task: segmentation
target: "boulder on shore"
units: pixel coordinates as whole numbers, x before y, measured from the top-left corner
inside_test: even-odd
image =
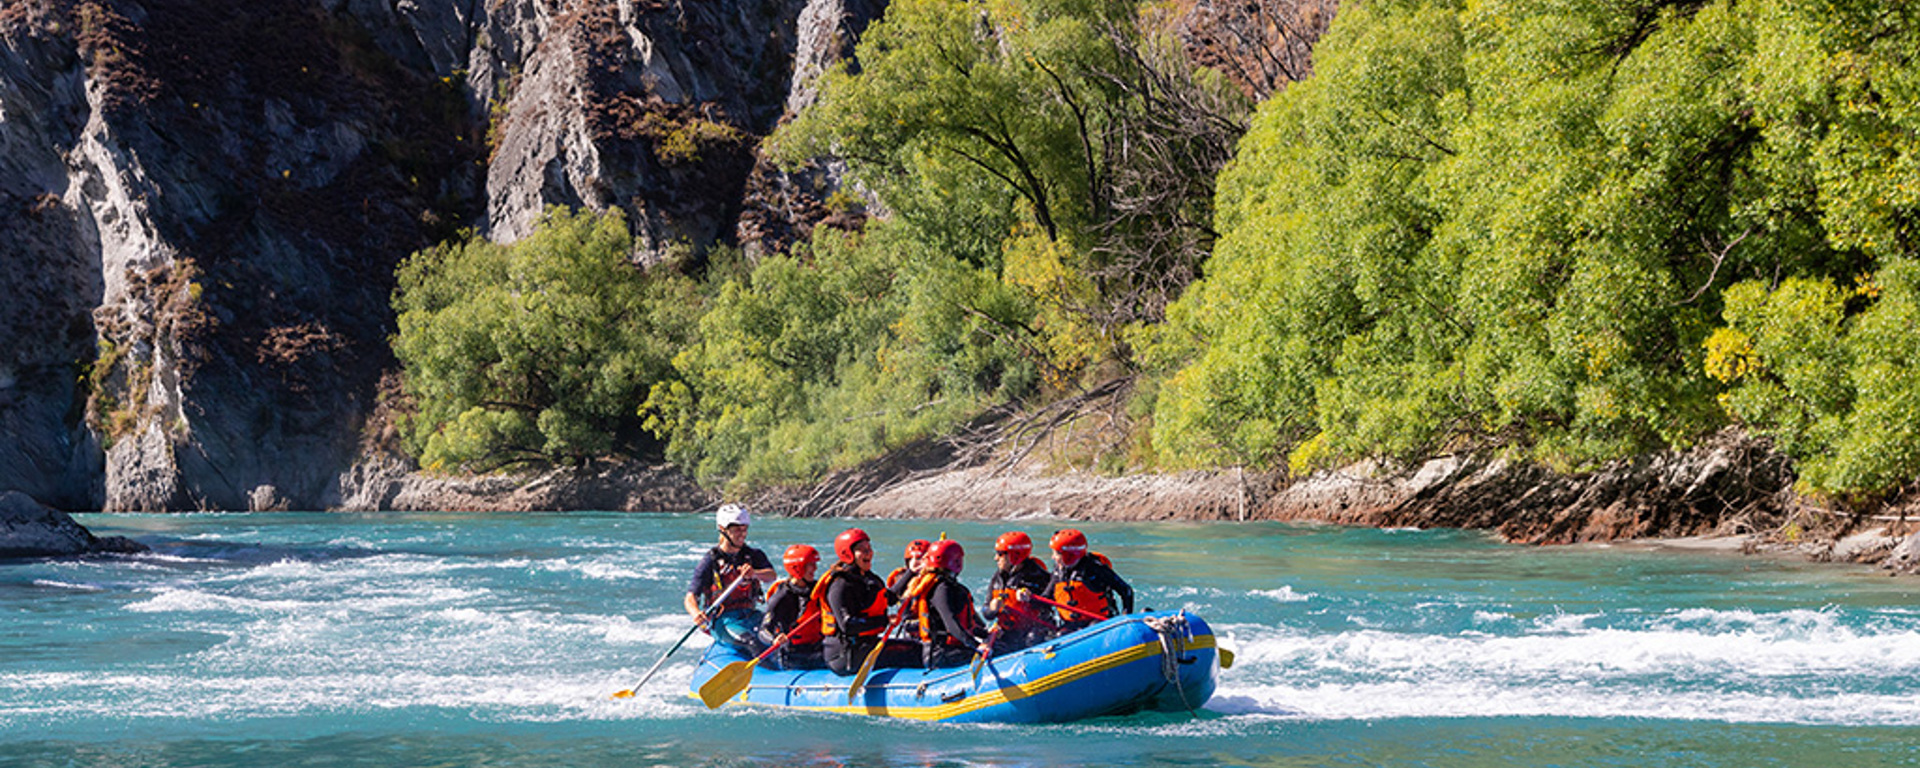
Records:
[[[27,494],[17,491],[0,492],[0,560],[67,556],[107,552],[127,553],[147,551],[147,547],[123,536],[97,537],[65,513],[42,505]]]

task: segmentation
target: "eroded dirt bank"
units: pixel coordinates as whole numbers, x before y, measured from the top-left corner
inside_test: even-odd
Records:
[[[1403,469],[1365,463],[1292,480],[1281,475],[1237,470],[1118,476],[991,465],[929,473],[912,471],[905,460],[894,467],[893,482],[873,467],[838,477],[805,493],[775,494],[759,500],[765,506],[808,515],[907,518],[1052,518],[1082,520],[1306,521],[1381,527],[1451,527],[1490,530],[1511,543],[1542,545],[1637,539],[1681,539],[1713,542],[1702,548],[1793,553],[1816,560],[1877,563],[1900,573],[1920,572],[1920,537],[1909,536],[1900,504],[1871,515],[1851,515],[1823,509],[1794,493],[1791,463],[1764,443],[1731,429],[1688,451],[1659,453],[1615,462],[1590,472],[1562,473],[1543,466],[1474,455],[1448,456]]]
[[[1920,509],[1910,502],[1863,514],[1835,512],[1794,493],[1792,464],[1762,441],[1730,429],[1690,450],[1645,455],[1576,474],[1485,455],[1444,456],[1410,467],[1359,464],[1295,479],[1280,474],[1239,470],[1119,475],[1060,469],[1058,463],[980,451],[954,440],[927,440],[814,485],[766,492],[747,501],[767,513],[822,517],[1063,519],[1068,520],[1296,521],[1384,527],[1451,527],[1488,530],[1515,544],[1546,545],[1641,539],[1679,540],[1705,549],[1782,552],[1820,560],[1881,564],[1899,573],[1920,572],[1920,542],[1902,516]],[[701,511],[721,500],[670,465],[606,463],[520,475],[457,479],[426,476],[391,462],[360,467],[340,488],[341,508],[360,510],[546,510]]]

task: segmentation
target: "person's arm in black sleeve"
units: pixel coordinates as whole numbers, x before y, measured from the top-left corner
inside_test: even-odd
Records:
[[[776,636],[787,630],[797,617],[786,610],[788,601],[786,597],[789,590],[789,583],[781,580],[767,596],[767,608],[762,625],[771,635]]]
[[[711,553],[707,553],[697,565],[688,584],[687,593],[704,596],[714,577],[716,563]]]
[[[1044,597],[1051,597],[1053,593],[1051,581],[1052,575],[1050,571],[1036,562],[1029,560],[1030,566],[1023,566],[1022,570],[1017,572],[1013,580],[1014,586]],[[1035,600],[1029,600],[1014,606],[1015,611],[1023,611],[1036,622],[1048,627],[1055,627],[1054,613],[1051,609]]]
[[[971,606],[959,604],[965,602],[970,603],[963,591],[952,588],[949,584],[941,583],[934,588],[931,602],[947,631],[957,639],[964,641],[969,645],[976,645],[984,641],[985,637],[976,635],[970,627],[976,626],[962,621],[966,612],[971,610]]]
[[[779,580],[780,576],[774,569],[769,558],[763,550],[749,547],[747,551],[749,565],[754,572],[754,579],[763,584],[771,584]]]
[[[710,551],[702,559],[695,569],[683,602],[687,613],[704,628],[708,622],[702,602],[706,596],[707,586],[712,582],[716,566],[715,559]]]
[[[1108,589],[1120,595],[1124,610],[1123,613],[1129,614],[1134,611],[1134,592],[1128,583],[1110,568],[1105,568],[1105,574],[1109,581]]]
[[[831,613],[842,632],[849,634],[855,634],[855,628],[852,624],[854,618],[845,607],[846,581],[844,577],[834,579],[832,583],[828,585],[825,596],[826,609]]]

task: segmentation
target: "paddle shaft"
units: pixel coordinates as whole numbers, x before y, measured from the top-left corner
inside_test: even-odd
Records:
[[[1103,621],[1111,618],[1096,613],[1034,594],[1029,593],[1029,597],[1034,600],[1065,610],[1073,612],[1096,621]]]
[[[981,648],[976,654],[971,667],[972,680],[977,685],[984,664],[991,654],[993,645],[1003,630],[1003,621],[997,616],[988,637]]]
[[[764,651],[750,661],[729,663],[699,688],[699,696],[709,709],[716,708],[739,693],[750,685],[754,667],[791,639],[792,630],[782,634]],[[795,624],[796,629],[819,615],[817,609],[806,614]]]
[[[624,698],[623,694],[630,696],[647,682],[667,660],[671,655],[679,650],[695,631],[701,627],[702,623],[696,620],[673,646],[654,663],[633,687],[613,694],[617,698]],[[715,597],[712,604],[703,611],[702,617],[711,618],[723,603],[724,599],[729,595],[752,575],[751,569],[744,572]]]
[[[879,635],[877,644],[863,662],[848,692],[848,699],[849,705],[864,687],[866,680],[877,660],[886,647],[889,638],[907,615],[907,611],[903,609],[896,616],[884,631]]]
[[[818,609],[806,613],[794,624],[794,628],[779,635],[769,647],[749,663],[757,664],[790,640],[793,632],[819,615]]]

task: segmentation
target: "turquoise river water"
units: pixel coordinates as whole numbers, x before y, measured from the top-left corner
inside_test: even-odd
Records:
[[[1847,766],[1920,765],[1920,583],[1859,568],[1628,547],[1509,547],[1472,532],[1356,529],[1272,524],[1088,524],[1083,527],[1139,591],[1141,607],[1191,609],[1239,650],[1215,697],[1198,715],[1142,715],[1055,726],[959,726],[732,708],[710,713],[686,693],[697,642],[682,650],[634,700],[613,700],[681,635],[684,580],[711,535],[710,518],[681,515],[250,514],[246,515],[80,515],[97,533],[129,535],[155,548],[141,557],[0,564],[0,766],[1045,766],[1370,765]],[[865,521],[890,567],[904,540],[946,533],[968,547],[968,582],[985,583],[989,543],[1008,523]],[[774,554],[796,540],[825,547],[846,522],[760,518],[751,539]],[[1041,540],[1057,522],[1014,522]]]

